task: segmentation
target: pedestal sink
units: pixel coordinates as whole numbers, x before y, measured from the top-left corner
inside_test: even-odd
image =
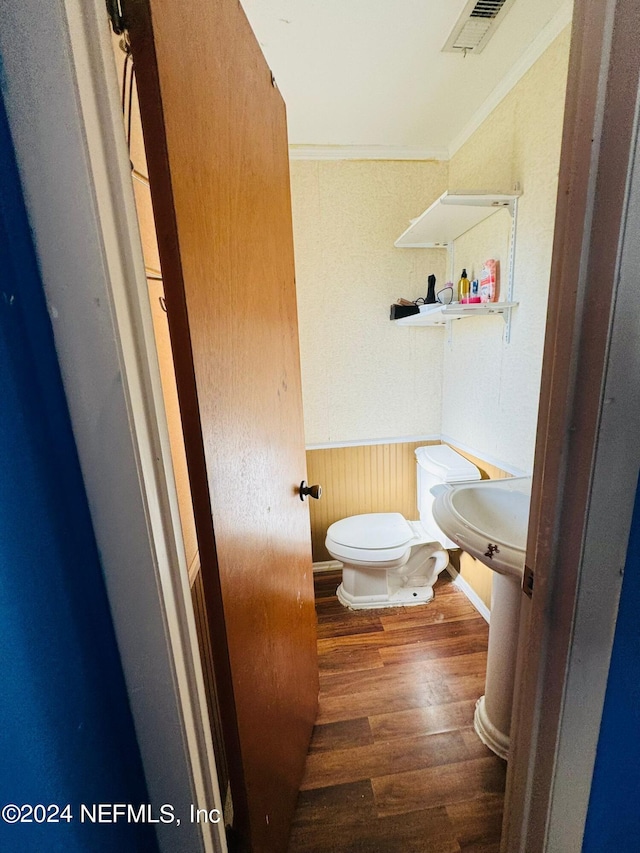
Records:
[[[518,635],[521,587],[524,564],[531,490],[531,477],[524,477],[436,487],[432,490],[436,498],[433,508],[434,517],[442,531],[464,550],[494,571],[485,693],[477,702],[473,726],[482,741],[499,756],[506,759],[508,754]]]

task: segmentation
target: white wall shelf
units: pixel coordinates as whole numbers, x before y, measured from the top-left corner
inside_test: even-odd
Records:
[[[509,322],[512,309],[518,306],[518,302],[489,302],[487,303],[452,303],[448,305],[437,304],[422,308],[420,313],[408,316],[394,321],[397,326],[444,326],[449,322],[466,318],[493,315],[502,316],[505,323]]]
[[[499,210],[507,207],[513,215],[515,203],[521,193],[502,193],[446,192],[412,222],[394,244],[398,248],[446,248],[457,238]]]
[[[517,214],[519,190],[515,190],[511,193],[456,191],[446,192],[410,224],[394,244],[398,248],[443,248],[448,250],[452,281],[454,262],[454,241],[471,229],[501,209],[507,209],[511,216],[511,233],[508,264],[508,281],[506,291],[506,303],[457,304],[438,306],[420,314],[394,321],[399,325],[420,325],[429,326],[446,325],[448,320],[464,317],[501,313],[506,324],[505,340],[508,344],[510,338],[512,309],[516,304],[513,299]]]

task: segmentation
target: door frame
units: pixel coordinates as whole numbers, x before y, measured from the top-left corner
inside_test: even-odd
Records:
[[[640,403],[640,347],[632,324],[640,315],[637,281],[638,180],[638,108],[640,93],[640,50],[633,37],[640,25],[640,11],[635,0],[575,0],[562,147],[526,562],[535,573],[533,600],[523,599],[511,760],[509,764],[501,851],[580,851],[582,844],[640,465],[638,436]]]
[[[224,812],[219,789],[185,557],[155,343],[108,22],[104,0],[71,0],[43,5],[37,0],[8,0],[3,4],[0,49],[3,60],[3,90],[22,184],[53,327],[54,337],[102,566],[150,802],[155,816],[163,804],[173,805],[182,825],[158,823],[155,828],[161,852],[227,853],[224,822],[192,822],[189,806]]]
[[[71,0],[43,6],[36,0],[5,0],[1,35],[8,111],[47,296],[56,318],[53,327],[103,564],[115,625],[152,803],[171,802],[176,778],[186,779],[202,801],[220,805],[193,622],[180,564],[180,531],[164,414],[126,153],[118,140],[122,134],[104,0]],[[578,850],[589,790],[616,616],[618,595],[608,590],[607,608],[598,594],[606,586],[594,546],[604,527],[617,546],[606,580],[619,592],[619,563],[624,559],[633,503],[628,473],[613,491],[610,464],[625,473],[638,455],[637,439],[629,447],[624,406],[602,405],[623,380],[624,394],[612,396],[618,401],[639,394],[639,376],[621,374],[622,303],[630,298],[630,281],[619,275],[621,220],[611,225],[610,205],[626,203],[627,180],[611,173],[621,156],[627,165],[635,128],[616,93],[629,83],[629,62],[637,61],[637,46],[622,50],[635,0],[577,0],[573,31],[570,88],[575,96],[589,89],[585,112],[566,113],[565,140],[572,139],[576,152],[563,155],[552,278],[559,285],[551,290],[528,555],[537,572],[533,601],[522,606],[531,637],[519,647],[523,677],[508,784],[511,820],[506,822],[502,840],[509,850]],[[124,449],[137,486],[130,486],[127,509],[143,510],[144,525],[126,531],[145,554],[144,571],[153,582],[136,590],[138,605],[158,631],[132,632],[126,617],[131,615],[131,579],[123,570],[116,530],[124,521],[116,503],[123,497],[106,488],[113,464],[96,438],[91,412],[105,397],[87,400],[87,390],[104,378],[90,355],[95,344],[82,329],[86,311],[96,313],[95,299],[104,299],[113,317],[113,335],[101,343],[106,357],[121,365],[124,382],[117,403],[122,417],[100,428],[100,441]],[[74,180],[93,197],[94,211],[65,244],[66,263],[60,266],[60,211],[70,196],[70,174],[43,154],[37,128],[53,131],[51,105],[33,90],[52,91],[59,103],[69,104],[65,131],[85,141],[75,151]],[[177,725],[183,750],[165,779],[166,747],[157,736],[168,727],[148,699],[152,689]],[[586,746],[583,786],[560,784],[576,770],[576,749],[568,749],[578,735]],[[226,850],[224,835],[219,826],[198,841],[202,850]],[[166,680],[144,681],[144,659],[155,654]],[[584,644],[593,653],[584,629],[596,624],[600,643],[585,671]],[[586,714],[579,686],[586,673],[595,676]],[[575,459],[580,442],[567,442],[577,423],[588,465]],[[617,110],[627,117],[622,131],[604,120]],[[84,271],[90,263],[101,271],[86,289]],[[557,467],[541,464],[558,441]],[[568,347],[560,333],[569,316],[573,322]],[[592,306],[605,307],[594,330]],[[598,165],[612,183],[596,183]],[[570,528],[572,554],[561,549]],[[572,837],[574,846],[557,847],[557,839]],[[550,644],[563,651],[544,661]],[[161,849],[173,849],[160,828]],[[78,355],[87,352],[87,364],[79,368]],[[594,368],[602,382],[588,378]]]

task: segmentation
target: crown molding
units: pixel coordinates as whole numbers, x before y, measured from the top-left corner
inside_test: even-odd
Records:
[[[451,158],[464,144],[480,126],[503,99],[535,63],[561,32],[572,21],[573,5],[572,0],[566,0],[512,68],[510,72],[501,80],[461,132],[450,143],[447,159]]]
[[[433,149],[403,146],[353,145],[306,145],[290,144],[289,149],[290,160],[330,160],[334,161],[345,160],[449,160],[449,154],[447,148]]]

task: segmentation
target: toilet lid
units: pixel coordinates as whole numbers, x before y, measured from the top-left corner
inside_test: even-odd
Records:
[[[419,465],[434,475],[443,483],[454,483],[478,480],[482,477],[479,470],[474,464],[446,445],[431,445],[417,448],[415,454]]]
[[[400,513],[371,513],[348,517],[332,524],[327,531],[327,536],[337,543],[351,548],[370,549],[379,549],[396,547],[408,542],[415,537],[412,528]]]

